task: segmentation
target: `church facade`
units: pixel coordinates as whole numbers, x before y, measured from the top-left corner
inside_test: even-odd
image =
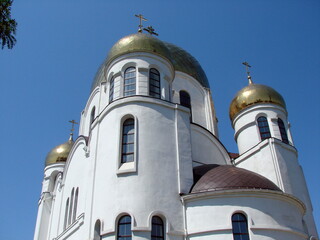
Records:
[[[240,154],[230,154],[219,140],[217,121],[208,80],[199,63],[185,50],[150,35],[139,32],[120,39],[111,49],[106,60],[101,66],[93,82],[90,96],[81,115],[79,137],[74,140],[72,134],[67,142],[52,149],[46,159],[34,240],[105,240],[109,239],[126,240],[134,239],[171,240],[195,239],[226,240],[317,240],[318,236],[312,213],[312,207],[304,177],[290,131],[285,101],[279,93],[270,87],[253,83],[249,75],[249,84],[237,93],[230,106],[230,117]]]

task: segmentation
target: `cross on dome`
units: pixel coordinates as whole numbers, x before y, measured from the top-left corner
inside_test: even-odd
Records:
[[[72,124],[72,128],[70,130],[70,136],[69,141],[73,141],[73,137],[74,127],[75,124],[79,124],[74,120],[73,120],[68,121]]]
[[[253,82],[251,78],[249,68],[251,68],[251,67],[248,62],[244,61],[246,62],[241,63],[246,66],[246,71],[248,76],[247,77],[249,81],[249,84],[253,84]]]
[[[155,32],[155,29],[151,26],[147,26],[149,27],[142,29],[146,31],[151,35],[155,35],[158,36],[159,34]]]
[[[139,27],[138,32],[142,32],[143,28],[142,30],[143,24],[142,26],[142,21],[147,21],[147,19],[142,16],[144,15],[141,14],[137,15],[136,13],[135,16],[136,17],[140,18],[139,19]]]

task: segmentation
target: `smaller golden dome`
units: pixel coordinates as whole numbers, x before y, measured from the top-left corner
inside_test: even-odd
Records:
[[[286,106],[285,102],[283,98],[277,91],[270,87],[265,85],[250,83],[252,84],[250,84],[239,91],[231,102],[229,110],[229,115],[232,122],[238,113],[244,109],[249,107],[255,104],[266,103],[270,103],[278,105],[282,107],[286,110]]]
[[[47,166],[51,164],[62,162],[66,162],[67,158],[72,147],[74,143],[75,142],[71,139],[73,138],[71,136],[70,139],[66,142],[53,148],[47,155],[45,163],[45,166]]]

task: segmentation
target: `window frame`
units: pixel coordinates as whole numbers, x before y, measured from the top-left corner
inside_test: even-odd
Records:
[[[248,220],[246,215],[240,212],[235,212],[237,213],[233,213],[231,217],[232,229],[233,239],[236,240],[241,240],[237,237],[234,236],[242,236],[241,239],[242,240],[250,240],[249,230],[248,225]],[[239,227],[238,226],[239,232],[235,232],[235,224],[238,223],[239,223]],[[244,218],[245,219],[238,220],[234,219],[235,216],[240,216]],[[242,230],[246,230],[246,232],[241,232]],[[248,236],[244,238],[243,236]],[[243,223],[242,226],[240,224]]]
[[[138,158],[137,160],[138,140],[138,121],[137,117],[130,114],[126,115],[124,115],[119,122],[118,128],[119,133],[117,141],[118,146],[118,152],[117,159],[118,163],[116,171],[118,175],[119,174],[132,173],[137,171],[137,166]],[[134,150],[133,157],[133,161],[127,162],[123,162],[122,160],[122,156],[123,144],[122,146],[123,138],[123,126],[124,122],[129,119],[133,119],[134,121],[134,144],[133,148]]]
[[[113,102],[114,100],[114,86],[115,80],[114,76],[112,76],[109,83],[109,103]]]
[[[95,111],[96,113],[96,108],[94,105],[92,109],[91,108],[90,117],[90,127],[94,121],[96,116]]]
[[[68,224],[68,220],[69,206],[69,201],[70,201],[68,196],[66,203],[65,210],[65,215],[63,229],[65,230],[67,228]]]
[[[163,219],[159,216],[156,215],[152,217],[151,222],[151,240],[165,240],[165,225]],[[154,226],[156,225],[161,227],[162,237],[160,233],[160,235],[153,235]],[[161,223],[154,223],[154,219],[157,219],[161,221]]]
[[[150,68],[149,73],[149,96],[153,96],[152,97],[161,99],[161,76],[159,71],[155,68]],[[158,90],[156,91],[150,90],[152,89],[152,88]],[[156,76],[159,78],[157,79],[152,76]],[[158,86],[156,85],[157,83],[158,85]]]
[[[289,140],[286,127],[285,126],[284,121],[280,118],[278,118],[277,121],[278,126],[282,142],[287,143],[285,144],[289,144]]]
[[[79,189],[77,186],[75,193],[73,208],[72,218],[72,222],[75,222],[76,218],[77,214],[76,216],[77,212],[78,202]]]
[[[129,118],[128,118],[122,123],[122,127],[121,146],[121,164],[132,162],[134,162],[135,150],[135,119],[131,117]],[[132,145],[132,151],[126,150],[124,152],[124,147],[129,145]],[[129,161],[127,160],[124,161],[124,156],[132,156],[132,160]],[[130,129],[128,130],[128,134],[125,130],[126,127],[130,127]],[[129,135],[130,137],[131,140],[129,140]],[[123,139],[127,139],[126,141]]]
[[[124,239],[127,240],[128,238],[131,239],[132,239],[132,217],[129,215],[124,215],[120,217],[117,222],[117,238],[115,239],[120,240]],[[120,225],[126,225],[130,226],[130,235],[120,235]],[[121,223],[122,218],[123,219],[128,217],[130,220],[130,222],[127,222]]]
[[[136,95],[137,77],[137,71],[136,67],[132,66],[129,67],[128,66],[124,72],[123,85],[123,97],[127,97],[131,96]],[[133,86],[135,87],[131,90],[126,90],[126,86],[127,88],[129,86]],[[134,71],[134,77],[129,76],[131,72],[132,74]],[[131,80],[133,80],[133,83],[126,83]],[[126,94],[129,93],[131,94]]]
[[[258,129],[261,141],[263,141],[264,140],[272,137],[271,134],[271,133],[268,120],[266,116],[259,116],[256,120],[256,122]],[[268,136],[263,136],[264,134],[268,134]],[[267,130],[267,131],[264,130],[268,129]]]

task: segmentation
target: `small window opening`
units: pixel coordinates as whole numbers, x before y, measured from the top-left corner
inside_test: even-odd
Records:
[[[267,119],[267,118],[262,116],[258,118],[257,121],[259,129],[261,140],[264,140],[271,137],[270,131]]]

